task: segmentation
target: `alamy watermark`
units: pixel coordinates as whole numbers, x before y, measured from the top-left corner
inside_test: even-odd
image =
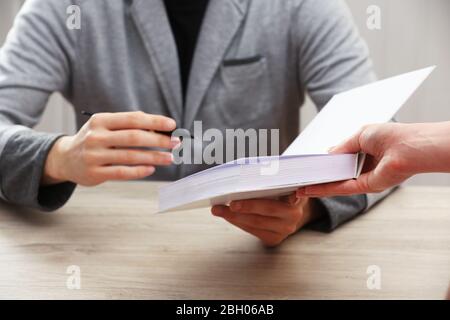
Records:
[[[379,6],[375,5],[371,5],[367,8],[366,12],[368,15],[367,22],[366,20],[366,25],[369,30],[381,30],[382,24],[381,13],[381,9]]]
[[[67,289],[72,290],[80,290],[81,288],[81,268],[76,265],[72,265],[67,267],[66,272],[69,276],[67,277],[66,284]]]
[[[77,5],[71,5],[67,7],[66,12],[67,16],[66,23],[66,27],[70,30],[80,30],[81,28],[81,8]]]
[[[178,137],[182,142],[173,152],[174,159],[174,163],[178,165],[183,164],[197,164],[216,165],[221,164],[235,160],[239,163],[247,163],[253,160],[263,162],[261,173],[263,175],[277,174],[279,166],[277,157],[266,159],[265,165],[263,160],[254,158],[258,157],[279,156],[280,144],[279,129],[229,129],[221,130],[214,128],[210,128],[204,131],[202,121],[194,121],[194,127],[193,134],[185,129],[178,129],[174,131],[172,137]]]
[[[366,274],[369,275],[366,282],[366,286],[368,290],[381,290],[381,268],[377,265],[371,265],[367,267]]]

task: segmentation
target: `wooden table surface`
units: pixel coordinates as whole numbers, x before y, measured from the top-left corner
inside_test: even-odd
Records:
[[[208,209],[159,215],[155,215],[157,184],[148,182],[112,183],[95,188],[79,188],[68,204],[57,213],[39,213],[2,204],[0,208],[0,298],[74,298],[199,299],[269,299],[328,298],[443,299],[449,286],[450,266],[450,188],[408,187],[401,189],[371,211],[330,234],[302,231],[290,238],[277,249],[266,249],[257,240],[210,214]],[[373,265],[378,266],[381,273],[381,290],[367,289],[367,268]],[[81,283],[80,290],[67,288],[68,267],[79,266]]]

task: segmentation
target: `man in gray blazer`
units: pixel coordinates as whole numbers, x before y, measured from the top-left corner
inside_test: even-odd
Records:
[[[354,27],[351,16],[341,0],[208,0],[183,1],[153,0],[27,0],[0,52],[0,171],[1,197],[10,203],[54,211],[68,200],[77,184],[92,186],[109,180],[152,179],[174,180],[204,169],[202,165],[173,165],[169,150],[180,142],[154,131],[172,131],[177,126],[192,131],[194,120],[201,120],[204,128],[280,129],[280,150],[284,150],[299,132],[299,109],[307,92],[319,109],[337,93],[375,80],[367,49]],[[363,195],[339,198],[309,199],[249,200],[213,208],[213,214],[223,218],[259,238],[268,245],[276,245],[306,224],[321,230],[328,231],[370,208],[380,197]],[[30,129],[38,122],[49,97],[54,92],[61,92],[76,110],[79,131],[75,136],[41,133]],[[68,12],[77,7],[81,14],[79,28],[70,28]],[[97,114],[90,119],[80,114],[81,109]],[[146,147],[167,149],[162,151],[132,147]]]

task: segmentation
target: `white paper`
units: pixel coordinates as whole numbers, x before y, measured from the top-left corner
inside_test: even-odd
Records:
[[[410,97],[431,73],[435,67],[431,67],[408,73],[360,87],[335,95],[330,101],[299,136],[288,148],[283,155],[326,154],[330,148],[335,146],[354,135],[364,126],[370,124],[389,122]]]

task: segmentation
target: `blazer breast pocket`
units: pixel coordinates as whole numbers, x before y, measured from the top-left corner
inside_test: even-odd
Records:
[[[220,78],[217,99],[217,111],[227,125],[235,128],[240,125],[249,127],[261,117],[266,117],[271,106],[270,101],[270,84],[266,59],[262,56],[257,56],[239,59],[225,60],[222,65],[220,71]]]

